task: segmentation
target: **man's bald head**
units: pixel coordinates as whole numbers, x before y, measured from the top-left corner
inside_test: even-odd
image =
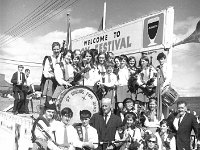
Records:
[[[109,98],[103,98],[102,100],[102,104],[103,103],[111,104],[111,99]]]

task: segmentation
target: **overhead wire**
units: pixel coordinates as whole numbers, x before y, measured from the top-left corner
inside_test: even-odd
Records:
[[[11,59],[4,58],[0,58],[1,60],[5,60],[17,62],[29,63],[36,64],[40,64],[41,66],[42,63],[35,62],[23,61]]]
[[[73,5],[79,1],[81,0],[76,0],[70,4],[66,7],[60,11],[58,13],[54,14],[41,23],[39,24],[35,27],[31,29],[30,30],[30,26],[29,29],[28,27],[29,31],[24,31],[26,32],[18,37],[16,38],[22,37],[23,36],[32,31],[39,26],[46,22],[53,17],[54,17],[60,13],[64,10],[72,5]],[[60,5],[58,6],[60,7],[55,7],[57,8],[53,7],[56,9],[56,10],[64,6],[65,6],[65,4],[69,1],[71,0],[68,0],[67,2],[66,0],[64,4],[60,3],[56,6]],[[12,41],[15,41],[17,39],[15,38],[16,39],[12,39]],[[5,44],[0,47],[3,47],[4,45],[8,45],[6,44]],[[47,18],[49,15],[48,13]]]
[[[28,28],[26,27],[30,24],[30,20],[32,23],[32,21],[36,21],[34,20],[38,18],[35,18],[41,15],[39,14],[42,14],[48,10],[49,8],[50,7],[56,3],[58,1],[54,0],[54,1],[52,4],[51,1],[45,6],[44,5],[40,11],[35,14],[34,14],[26,20],[24,21],[26,22],[24,22],[14,30],[9,33],[13,36],[18,36],[16,35],[20,34],[21,30],[25,29],[23,28]]]
[[[59,6],[55,4],[57,3],[58,1],[60,5],[60,2],[63,2],[63,0],[59,1],[55,0],[53,2],[51,1],[44,6],[36,13],[31,16],[24,21],[26,22],[21,23],[20,26],[17,26],[14,31],[13,29],[10,33],[9,31],[10,36],[5,39],[4,40],[1,44],[5,44],[7,42],[11,39],[13,39],[13,37],[17,37],[19,35],[24,32],[24,30],[30,29],[34,21],[34,24],[36,24],[40,21],[38,21],[38,17],[42,18],[41,17],[41,15],[44,14],[46,15],[47,13],[45,12],[48,12],[52,10],[53,10],[53,9],[55,5],[57,6]]]
[[[4,62],[0,62],[1,63],[13,65],[18,65],[20,64],[14,63]],[[35,66],[31,65],[23,64],[23,66],[36,67],[43,67],[41,66]]]
[[[18,37],[18,38],[26,35],[35,29],[39,26],[50,20],[52,18],[59,14],[66,9],[71,6],[75,4],[81,0],[74,0],[74,2],[73,2],[64,8],[53,15],[46,20],[42,22],[33,28],[31,30],[24,33]],[[12,42],[18,39],[16,38],[14,39],[8,43],[5,45],[7,45]],[[4,45],[2,46],[0,46],[1,47],[6,46]]]
[[[27,15],[21,20],[11,27],[0,36],[0,40],[5,39],[3,38],[7,36],[6,35],[13,31],[14,30],[15,30],[20,26],[21,26],[24,20],[25,20],[25,22],[28,17],[32,17],[30,16],[35,13],[38,9],[44,5],[48,0],[45,0],[45,1],[31,12]]]
[[[66,9],[71,6],[75,4],[81,0],[76,0],[74,1],[70,4],[60,11],[59,11],[46,20],[42,22],[42,23],[35,27],[36,28],[49,20],[59,14]],[[40,64],[42,63],[32,62],[21,61],[10,59],[0,58],[0,59],[5,60],[13,61],[18,62],[29,63]],[[18,64],[11,63],[5,62],[0,62],[1,63],[9,64],[18,65]],[[25,65],[28,66],[35,67],[39,67],[41,66],[37,66]],[[26,33],[27,35],[30,31]]]

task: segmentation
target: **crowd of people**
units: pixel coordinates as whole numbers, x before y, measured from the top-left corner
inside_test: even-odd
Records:
[[[126,112],[120,115],[118,114],[114,114],[112,110],[112,102],[110,98],[103,98],[100,111],[92,115],[90,111],[86,109],[79,112],[81,123],[70,124],[70,121],[73,117],[75,115],[71,108],[65,106],[61,111],[61,119],[57,120],[55,116],[56,110],[56,106],[53,102],[45,104],[44,114],[35,121],[32,131],[33,137],[33,150],[37,150],[41,148],[53,150],[68,149],[85,149],[108,150],[174,150],[184,150],[196,149],[199,143],[199,129],[200,125],[193,114],[187,112],[187,103],[183,101],[178,101],[177,106],[177,112],[170,114],[168,118],[159,121],[156,117],[155,111],[156,105],[156,100],[152,99],[149,103],[149,109],[138,117],[134,110],[134,101],[131,99],[126,99],[125,103]],[[193,130],[197,139],[191,139],[191,131]]]
[[[172,74],[172,69],[167,59],[171,54],[170,50],[158,54],[157,59],[160,66],[154,67],[147,54],[142,55],[138,63],[134,56],[127,56],[123,54],[119,56],[115,56],[112,52],[99,52],[95,49],[86,50],[82,52],[79,50],[63,50],[58,42],[53,42],[52,47],[53,54],[50,56],[45,56],[43,63],[43,70],[41,82],[41,86],[42,96],[45,100],[44,113],[35,122],[32,131],[33,137],[33,150],[41,148],[54,150],[61,149],[72,149],[76,148],[104,150],[118,149],[122,150],[126,149],[133,150],[137,149],[146,150],[171,150],[175,149],[182,150],[188,150],[192,148],[190,142],[192,128],[199,141],[199,125],[195,116],[187,112],[187,103],[183,101],[177,102],[177,113],[165,114],[158,115],[158,95],[165,87],[170,85]],[[99,103],[99,112],[94,114],[87,110],[80,110],[80,117],[81,123],[74,124],[70,124],[71,118],[75,115],[71,108],[66,107],[61,110],[60,114],[56,114],[57,109],[56,105],[56,101],[61,92],[66,89],[70,89],[70,87],[80,85],[88,87],[96,93]],[[21,103],[25,102],[26,92],[22,89],[27,81],[25,76],[22,72],[23,67],[19,65],[18,70],[13,76],[12,80],[15,99],[13,113],[16,114],[19,110]],[[144,100],[137,100],[137,94],[141,92],[144,96]],[[165,112],[169,105],[162,105],[163,112]]]
[[[100,101],[103,97],[112,98],[112,104],[114,109],[117,107],[121,107],[124,99],[127,98],[137,99],[136,97],[138,93],[142,93],[147,97],[147,101],[139,100],[143,102],[148,102],[148,99],[152,97],[156,97],[156,90],[158,74],[158,70],[161,70],[163,80],[161,84],[161,90],[168,85],[170,85],[171,77],[172,72],[171,65],[167,65],[167,61],[166,54],[162,52],[158,54],[157,59],[160,65],[156,67],[152,66],[152,61],[147,55],[143,54],[140,59],[138,64],[134,56],[128,56],[123,54],[119,56],[115,56],[112,52],[99,52],[95,49],[86,50],[82,52],[79,50],[73,50],[75,51],[68,50],[62,51],[59,43],[55,41],[52,45],[52,49],[53,53],[52,56],[45,56],[43,63],[42,91],[43,98],[44,96],[47,102],[52,99],[55,100],[63,90],[71,87],[72,86],[82,85],[88,87],[94,91],[97,95]]]

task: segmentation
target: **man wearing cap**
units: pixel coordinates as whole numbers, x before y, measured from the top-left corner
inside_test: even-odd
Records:
[[[43,115],[38,117],[34,123],[33,125],[32,132],[31,130],[32,135],[33,149],[31,150],[38,150],[40,148],[44,148],[46,150],[48,146],[47,147],[49,139],[50,140],[43,131],[47,132],[52,138],[53,136],[53,135],[50,129],[51,129],[52,126],[57,126],[57,120],[56,122],[53,118],[55,114],[56,110],[56,104],[50,101],[49,103],[45,103],[44,109],[44,113]]]
[[[111,109],[112,107],[111,99],[107,98],[103,98],[102,101],[102,105],[101,112],[93,114],[93,115],[90,120],[90,124],[97,130],[99,142],[104,144],[99,145],[97,149],[98,150],[112,149],[115,148],[115,144],[111,142],[115,140],[115,134],[117,129],[122,126],[122,122],[120,118],[120,117],[112,113]]]
[[[57,147],[64,148],[68,148],[68,150],[71,150],[75,148],[75,147],[82,148],[85,146],[87,146],[92,145],[88,143],[90,142],[83,142],[79,140],[79,138],[78,134],[76,130],[70,123],[71,118],[73,117],[73,113],[71,109],[68,107],[66,107],[61,110],[61,121],[59,122],[57,122],[56,126],[52,126],[51,128],[51,132],[55,135],[53,137],[55,141],[58,145],[59,146],[55,146],[55,144],[50,143],[48,146],[49,149],[52,150],[56,150],[59,148]]]
[[[18,71],[13,74],[11,81],[12,84],[13,82],[13,85],[14,99],[15,97],[13,109],[13,114],[21,113],[25,113],[25,109],[24,107],[25,103],[24,86],[25,78],[25,74],[23,73],[23,69],[24,69],[23,65],[19,65],[18,67]]]
[[[93,127],[89,125],[89,123],[91,116],[91,112],[88,110],[84,110],[80,111],[80,119],[82,123],[80,124],[75,125],[75,127],[79,136],[79,139],[84,142],[87,146],[85,148],[89,147],[91,149],[96,149],[98,146],[98,137],[97,130]]]

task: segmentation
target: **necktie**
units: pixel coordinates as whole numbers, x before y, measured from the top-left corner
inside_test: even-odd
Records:
[[[22,73],[20,71],[20,82],[22,79]]]
[[[104,118],[106,125],[107,123],[107,118],[108,114],[105,114]]]
[[[112,75],[108,74],[108,83],[112,82],[111,81],[111,77],[110,76]]]
[[[85,140],[83,141],[88,142],[88,130],[86,126],[85,129]]]
[[[181,121],[181,117],[179,117],[178,126],[179,128]]]
[[[68,146],[69,143],[68,142],[67,127],[65,125],[64,130],[64,145],[67,146]]]

